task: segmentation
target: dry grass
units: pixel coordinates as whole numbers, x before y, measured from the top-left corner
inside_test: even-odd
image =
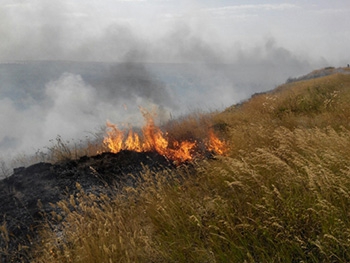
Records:
[[[350,167],[350,115],[349,111],[350,75],[337,74],[322,78],[286,84],[271,93],[258,95],[239,107],[233,107],[220,114],[214,114],[209,118],[231,144],[231,151],[228,156],[194,164],[194,170],[184,167],[155,174],[145,169],[144,182],[135,188],[125,188],[122,193],[112,197],[87,195],[83,192],[57,204],[62,210],[62,214],[54,216],[60,223],[58,228],[52,229],[47,225],[42,232],[43,242],[34,256],[33,262],[253,262],[350,262]],[[173,134],[180,134],[188,124],[197,127],[198,119],[191,119],[180,122],[184,127],[173,125]]]
[[[104,132],[101,128],[101,131],[90,135],[85,137],[85,139],[77,141],[73,139],[71,140],[66,140],[59,135],[53,140],[50,140],[50,146],[38,150],[33,154],[21,153],[17,155],[9,160],[0,158],[0,179],[5,178],[11,175],[14,168],[23,167],[27,167],[33,164],[41,162],[57,163],[79,158],[83,156],[93,156],[99,153],[106,151],[106,147],[102,144]]]
[[[203,140],[208,137],[209,128],[213,128],[212,116],[216,113],[206,113],[197,111],[188,115],[170,121],[162,126],[163,130],[167,131],[169,137],[174,139],[178,141],[182,141],[191,139],[198,140],[198,139]]]
[[[77,141],[73,140],[64,140],[62,137],[58,135],[55,140],[51,140],[51,146],[47,147],[46,151],[42,154],[45,161],[54,163],[67,161],[68,160],[77,159],[83,156],[92,156],[105,151],[106,149],[102,143],[103,139],[104,132],[101,128],[101,132],[93,134],[93,137],[86,137],[85,140],[81,140]]]

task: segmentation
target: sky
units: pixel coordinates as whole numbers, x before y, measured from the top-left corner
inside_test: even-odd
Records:
[[[138,106],[157,107],[165,120],[171,116],[181,115],[201,107],[206,110],[221,109],[249,98],[254,93],[270,90],[283,83],[289,77],[295,77],[306,74],[315,69],[328,66],[341,67],[350,63],[349,45],[350,41],[350,2],[346,0],[245,1],[211,0],[46,0],[0,0],[0,66],[28,61],[67,61],[125,63],[121,66],[109,68],[105,73],[92,77],[92,73],[84,74],[69,67],[53,72],[47,69],[38,72],[26,71],[16,76],[9,74],[6,67],[0,68],[0,160],[11,153],[32,152],[48,145],[58,134],[67,139],[73,138],[82,139],[86,133],[104,125],[107,119],[117,123],[131,123],[135,125],[143,120],[138,111]],[[160,63],[183,66],[162,67]]]
[[[241,52],[253,52],[272,39],[276,45],[307,59],[319,62],[324,60],[332,64],[342,64],[347,61],[347,44],[350,40],[349,28],[350,16],[350,2],[343,0],[328,1],[324,0],[269,1],[187,0],[108,0],[101,1],[90,0],[0,0],[0,34],[2,38],[0,46],[0,60],[70,59],[75,60],[119,60],[131,59],[156,62],[162,61],[205,60],[215,60],[229,62],[237,58]]]

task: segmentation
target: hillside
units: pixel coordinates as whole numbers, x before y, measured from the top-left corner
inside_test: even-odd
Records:
[[[160,155],[144,157],[120,159],[120,154],[137,154],[130,151],[104,155],[118,160],[105,163],[98,161],[100,157],[84,157],[57,164],[45,164],[46,177],[64,179],[67,186],[65,194],[57,195],[59,202],[55,205],[42,204],[38,207],[52,207],[44,212],[35,228],[32,244],[11,243],[14,237],[6,223],[6,212],[0,212],[4,222],[1,228],[1,252],[3,263],[15,258],[28,262],[250,262],[350,262],[350,216],[349,212],[350,198],[350,76],[345,68],[323,76],[296,79],[266,93],[255,95],[241,104],[232,106],[223,111],[206,114],[195,114],[163,125],[170,138],[203,138],[203,131],[209,126],[229,147],[223,156],[209,154],[180,165],[171,165]],[[20,201],[24,192],[30,196],[30,190],[23,191],[16,184],[15,178],[30,179],[32,166],[18,170],[6,180],[13,182],[8,188],[14,200]],[[98,191],[85,181],[95,176],[99,174],[126,176],[117,184],[107,180],[93,181],[93,185],[107,188],[112,191]],[[136,183],[128,183],[128,178],[132,178]],[[57,194],[65,190],[61,189],[56,188]],[[34,174],[40,178],[40,170]],[[75,190],[70,192],[69,185]]]

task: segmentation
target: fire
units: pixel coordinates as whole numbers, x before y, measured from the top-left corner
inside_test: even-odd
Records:
[[[220,155],[224,155],[227,152],[228,148],[225,143],[218,138],[214,133],[213,130],[210,129],[209,132],[209,142],[207,146],[209,151],[212,151]]]
[[[171,160],[179,163],[191,160],[200,154],[198,145],[202,142],[188,140],[180,141],[172,140],[168,138],[168,134],[163,132],[160,128],[155,125],[153,117],[147,111],[142,111],[143,115],[146,120],[146,124],[139,133],[135,132],[131,128],[127,131],[121,130],[114,124],[107,122],[107,135],[104,139],[104,143],[112,153],[117,153],[123,150],[129,150],[139,152],[155,151]],[[206,144],[207,151],[214,152],[221,155],[225,153],[227,148],[226,144],[217,138],[213,131],[209,130],[209,137]]]

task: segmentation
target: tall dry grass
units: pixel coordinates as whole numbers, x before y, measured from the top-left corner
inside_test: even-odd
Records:
[[[64,139],[61,135],[57,135],[56,138],[49,141],[50,145],[42,149],[38,149],[34,154],[26,153],[19,153],[14,156],[15,157],[3,158],[0,157],[0,179],[2,179],[12,175],[14,168],[23,167],[27,167],[33,164],[41,162],[57,163],[64,162],[68,160],[77,159],[83,156],[93,156],[99,153],[103,152],[107,150],[103,142],[104,131],[101,127],[101,130],[92,134],[85,136],[85,138],[80,140],[76,140],[72,139],[68,140]]]
[[[350,76],[338,74],[323,78],[286,84],[270,93],[257,95],[244,104],[211,116],[211,120],[230,144],[231,150],[227,156],[205,161],[198,161],[191,166],[155,173],[145,169],[142,182],[135,188],[127,188],[113,197],[89,195],[83,192],[57,204],[62,210],[62,214],[53,216],[60,222],[59,227],[51,228],[49,224],[42,231],[43,242],[34,255],[33,262],[350,262],[350,116],[349,110]]]

